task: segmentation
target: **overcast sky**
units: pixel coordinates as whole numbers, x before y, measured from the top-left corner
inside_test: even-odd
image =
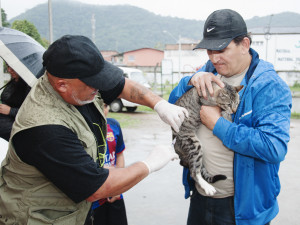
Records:
[[[210,13],[217,9],[228,8],[238,11],[245,19],[249,19],[255,16],[264,16],[287,11],[300,13],[300,0],[247,0],[243,1],[239,0],[77,0],[90,4],[106,5],[127,4],[134,5],[152,12],[159,15],[166,16],[170,16],[190,19],[205,20]],[[6,12],[8,19],[12,18],[39,4],[47,3],[49,0],[0,0],[1,6]]]

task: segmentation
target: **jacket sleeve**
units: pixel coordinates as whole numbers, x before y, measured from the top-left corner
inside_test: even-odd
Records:
[[[192,76],[186,76],[181,79],[178,85],[178,86],[175,87],[170,94],[168,101],[173,104],[187,91],[193,86],[189,85],[188,86],[189,80],[190,80]]]
[[[246,93],[245,101],[242,101],[244,107],[251,105],[251,108],[232,123],[221,117],[217,122],[213,130],[213,132],[223,143],[226,147],[236,152],[237,153],[259,159],[271,163],[278,163],[283,160],[287,152],[287,145],[289,141],[290,118],[292,101],[291,93],[287,85],[281,81],[272,79],[268,82],[264,82],[258,79],[258,88],[254,88],[247,91],[250,93]],[[246,96],[250,94],[250,98]]]
[[[20,106],[18,107],[11,107],[9,114],[10,117],[15,118],[18,112],[21,105],[30,91],[31,90],[30,85],[29,87],[26,83],[26,86],[25,91],[21,94],[23,95],[18,97],[21,99]]]
[[[186,76],[181,79],[178,85],[172,91],[169,97],[169,99],[168,101],[173,104],[186,92],[191,88],[194,86],[188,84],[193,75],[194,75],[198,72],[201,72],[206,71],[206,68],[208,64],[206,64],[201,68],[194,74],[190,76]]]
[[[11,108],[9,114],[10,117],[15,118],[18,112],[19,108]]]

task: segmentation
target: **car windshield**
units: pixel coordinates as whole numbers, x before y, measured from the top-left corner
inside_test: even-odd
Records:
[[[147,83],[147,80],[146,79],[141,72],[132,72],[131,75],[131,79],[137,82],[142,84]]]

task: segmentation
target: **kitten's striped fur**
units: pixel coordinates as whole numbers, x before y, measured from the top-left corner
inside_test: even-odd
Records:
[[[196,88],[192,88],[178,99],[175,104],[183,107],[187,109],[189,113],[189,117],[185,119],[180,128],[180,130],[177,134],[173,129],[173,139],[176,138],[174,146],[176,152],[179,156],[181,165],[189,168],[192,178],[203,188],[207,195],[214,195],[216,191],[214,187],[209,184],[217,181],[226,179],[226,176],[222,175],[210,175],[203,165],[202,160],[203,152],[201,148],[201,144],[195,133],[201,124],[200,115],[200,111],[201,105],[219,106],[222,110],[222,116],[231,121],[231,114],[236,112],[239,102],[239,96],[238,91],[242,89],[243,86],[234,87],[224,83],[226,87],[222,88],[213,83],[214,93],[214,97],[208,96],[207,100],[198,95]]]

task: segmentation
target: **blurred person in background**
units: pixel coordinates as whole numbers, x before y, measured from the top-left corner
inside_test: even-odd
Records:
[[[30,90],[30,88],[24,80],[6,63],[8,72],[11,76],[11,80],[5,85],[0,89],[4,89],[1,94],[0,111],[0,137],[8,141],[9,141],[11,130],[16,116],[20,107]]]

